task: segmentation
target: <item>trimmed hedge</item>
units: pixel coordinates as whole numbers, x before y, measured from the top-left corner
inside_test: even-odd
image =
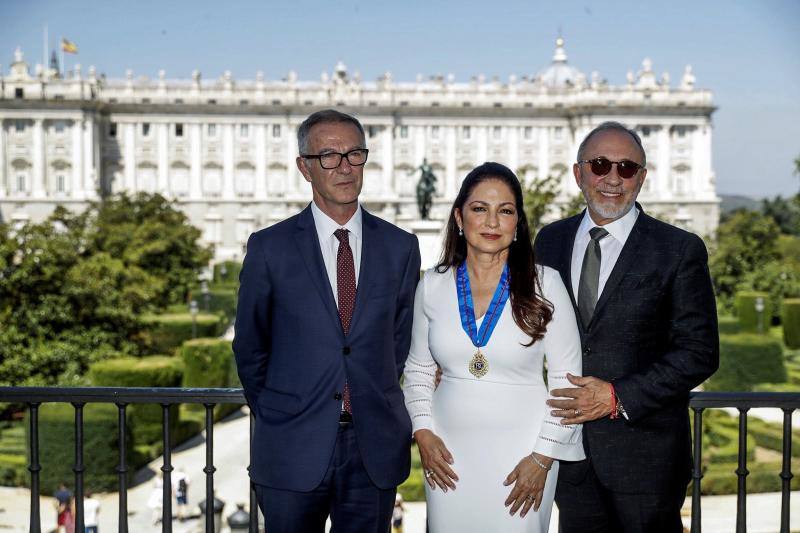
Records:
[[[736,473],[739,464],[731,462],[709,465],[705,471],[701,483],[701,495],[719,495],[736,494],[738,479]],[[779,476],[782,467],[781,462],[777,462],[759,463],[748,462],[747,468],[751,472],[747,477],[747,493],[780,492],[782,480]],[[800,490],[800,476],[793,476],[790,485],[792,490]],[[792,470],[796,472],[800,465],[800,461],[792,461]],[[687,491],[691,492],[691,485]]]
[[[704,389],[708,391],[751,391],[755,384],[766,382],[775,383],[786,382],[787,376],[782,347],[780,341],[764,335],[742,333],[733,335],[720,335],[720,366],[716,373],[705,382]]]
[[[209,290],[209,312],[214,313],[222,313],[230,323],[235,318],[237,303],[237,292],[235,289],[222,287],[212,287]],[[200,293],[198,304],[204,307],[205,303],[201,301],[203,297]]]
[[[235,369],[231,364],[234,358],[230,340],[212,338],[208,339],[197,339],[185,342],[177,351],[184,364],[183,387],[209,388],[223,388],[230,387],[232,380],[236,378]],[[215,419],[221,418],[239,408],[237,404],[223,404],[215,407]],[[204,411],[204,406],[200,404],[187,404],[185,409],[193,411]]]
[[[118,485],[118,474],[116,470],[119,461],[118,420],[118,411],[115,405],[108,404],[87,404],[84,408],[84,482],[87,489],[95,491],[114,491]],[[73,468],[75,459],[74,436],[74,408],[68,404],[43,404],[39,410],[39,438],[41,471],[40,476],[42,493],[53,493],[60,482],[72,480],[74,476]],[[132,450],[132,434],[128,433],[127,450]],[[133,473],[132,468],[129,472],[129,480]],[[133,453],[127,459],[132,459]]]
[[[192,339],[193,321],[190,313],[177,313],[175,314],[149,315],[144,317],[145,327],[143,334],[143,342],[148,349],[150,353],[172,353],[184,342]],[[216,337],[223,334],[227,326],[225,318],[217,314],[205,313],[198,313],[196,317],[196,337]]]
[[[781,318],[783,329],[783,339],[786,346],[792,349],[796,349],[800,348],[800,298],[795,298],[791,299],[785,298],[783,301]]]
[[[718,330],[719,334],[733,334],[741,332],[741,327],[739,321],[736,317],[730,316],[718,316]]]
[[[242,267],[242,263],[237,261],[225,261],[214,265],[213,273],[213,283],[220,283],[228,285],[238,285],[239,281],[239,274]]]
[[[88,374],[91,383],[96,386],[140,387],[180,387],[183,374],[183,365],[181,359],[164,356],[151,356],[142,358],[121,358],[98,362],[91,366]],[[138,444],[151,444],[162,440],[162,407],[156,404],[136,404],[128,407],[128,422]],[[169,418],[172,438],[175,443],[178,432],[179,414],[178,405],[172,405],[169,411]]]
[[[411,471],[407,480],[398,487],[398,491],[402,496],[405,501],[425,501],[425,485],[419,453],[416,444],[412,444],[411,451]]]
[[[771,325],[771,319],[773,312],[772,305],[768,293],[752,291],[742,291],[735,294],[735,307],[740,326],[742,332],[759,333],[759,313],[755,310],[755,305],[758,298],[763,298],[764,308],[761,314],[761,325],[763,334],[768,332]]]

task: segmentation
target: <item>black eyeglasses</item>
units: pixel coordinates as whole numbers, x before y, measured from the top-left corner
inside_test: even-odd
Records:
[[[362,166],[366,163],[368,156],[369,149],[355,149],[345,153],[331,152],[318,155],[305,155],[301,154],[301,157],[308,159],[318,159],[320,164],[323,169],[334,169],[339,167],[343,158],[346,158],[349,164],[353,166]]]
[[[590,160],[579,160],[578,163],[589,163],[592,172],[596,175],[601,177],[606,175],[610,172],[613,165],[617,164],[617,172],[621,178],[628,179],[634,177],[643,166],[633,161],[625,159],[618,161],[612,161],[604,157],[598,157]]]

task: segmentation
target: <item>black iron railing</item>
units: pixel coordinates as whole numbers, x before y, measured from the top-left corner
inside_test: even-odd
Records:
[[[84,468],[83,407],[88,403],[116,404],[119,414],[119,462],[117,468],[119,488],[118,532],[128,533],[127,485],[128,481],[128,468],[126,456],[126,407],[131,404],[159,404],[162,408],[163,460],[161,469],[163,476],[162,531],[168,533],[172,532],[172,489],[171,474],[173,467],[171,463],[172,443],[170,437],[170,407],[179,404],[203,404],[205,408],[206,460],[204,470],[206,480],[205,532],[215,532],[214,509],[214,473],[216,469],[213,463],[213,410],[219,404],[246,404],[241,389],[116,388],[102,387],[90,388],[0,387],[0,402],[7,402],[27,404],[29,411],[30,493],[31,499],[29,529],[30,533],[41,533],[40,508],[40,482],[38,409],[42,403],[68,403],[73,405],[75,412],[75,460],[73,468],[75,476],[75,531],[84,531],[83,501],[84,495]],[[257,533],[257,506],[255,494],[251,486],[250,497],[250,533]]]
[[[73,470],[75,475],[76,531],[82,531],[84,526],[83,507],[84,470],[83,407],[88,403],[116,404],[119,414],[119,463],[116,470],[119,478],[119,513],[118,532],[128,533],[126,439],[126,407],[131,404],[159,404],[162,408],[163,456],[162,468],[163,480],[162,532],[172,532],[171,452],[169,408],[178,404],[201,404],[205,407],[206,485],[205,532],[215,532],[214,508],[213,411],[218,404],[246,404],[241,389],[109,388],[62,388],[0,387],[0,401],[27,404],[29,411],[29,440],[31,487],[31,509],[29,529],[32,533],[41,533],[40,509],[38,408],[43,403],[68,403],[73,405],[75,413],[75,459]],[[694,457],[692,505],[692,533],[701,533],[700,485],[702,477],[702,427],[704,410],[710,408],[733,408],[739,410],[739,435],[736,533],[745,532],[746,528],[747,429],[747,413],[751,408],[766,407],[783,409],[782,469],[779,475],[782,481],[781,532],[789,533],[792,430],[792,415],[794,410],[800,408],[800,393],[692,393],[690,403],[694,416]],[[251,485],[249,532],[256,533],[258,529],[256,497]],[[251,414],[251,436],[253,427]]]

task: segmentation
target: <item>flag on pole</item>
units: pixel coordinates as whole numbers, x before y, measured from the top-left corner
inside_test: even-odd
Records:
[[[78,48],[76,44],[72,42],[67,39],[62,37],[61,42],[61,51],[72,54],[78,54]]]

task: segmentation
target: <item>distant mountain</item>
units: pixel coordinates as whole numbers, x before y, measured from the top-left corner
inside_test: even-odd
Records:
[[[721,200],[720,209],[720,213],[723,214],[739,209],[760,210],[761,205],[761,201],[747,196],[739,195],[732,195],[718,194]]]

